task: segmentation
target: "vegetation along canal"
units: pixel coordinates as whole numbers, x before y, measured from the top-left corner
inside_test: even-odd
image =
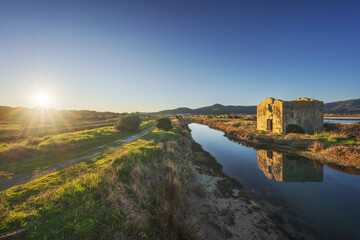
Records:
[[[322,239],[358,239],[360,232],[360,176],[349,174],[332,169],[315,161],[287,155],[274,151],[249,148],[225,138],[224,133],[196,123],[189,124],[193,139],[212,155],[223,167],[223,172],[241,183],[248,194],[268,215],[282,232],[291,239],[311,238]]]

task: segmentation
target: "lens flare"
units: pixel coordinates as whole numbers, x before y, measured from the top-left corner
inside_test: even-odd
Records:
[[[49,96],[45,93],[38,93],[35,97],[36,102],[37,106],[42,107],[46,107],[49,103]]]

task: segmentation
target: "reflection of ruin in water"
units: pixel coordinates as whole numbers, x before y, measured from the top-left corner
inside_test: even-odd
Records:
[[[317,163],[306,159],[297,159],[279,152],[267,150],[257,150],[257,162],[258,166],[263,172],[266,177],[270,179],[275,179],[276,181],[287,182],[323,182],[323,165]]]

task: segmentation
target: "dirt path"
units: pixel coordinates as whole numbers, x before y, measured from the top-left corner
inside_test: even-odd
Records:
[[[151,127],[139,133],[125,138],[119,139],[109,143],[90,149],[83,153],[86,156],[77,157],[79,158],[65,160],[54,167],[49,169],[31,172],[25,173],[21,173],[13,175],[10,179],[4,180],[0,179],[0,191],[2,191],[17,185],[23,184],[37,179],[60,170],[71,166],[79,162],[91,159],[98,156],[106,151],[113,149],[115,147],[108,147],[114,144],[121,142],[121,145],[134,141],[144,136],[153,131],[156,127]],[[95,150],[99,150],[94,153],[87,155],[86,154]]]

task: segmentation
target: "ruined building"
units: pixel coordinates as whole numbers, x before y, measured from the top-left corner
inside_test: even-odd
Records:
[[[259,130],[277,133],[280,134],[286,133],[288,125],[297,125],[301,127],[306,133],[313,133],[322,129],[323,127],[323,112],[324,106],[323,102],[312,99],[306,98],[299,98],[293,101],[284,101],[272,98],[267,98],[262,102],[258,104],[257,109],[257,129]]]

